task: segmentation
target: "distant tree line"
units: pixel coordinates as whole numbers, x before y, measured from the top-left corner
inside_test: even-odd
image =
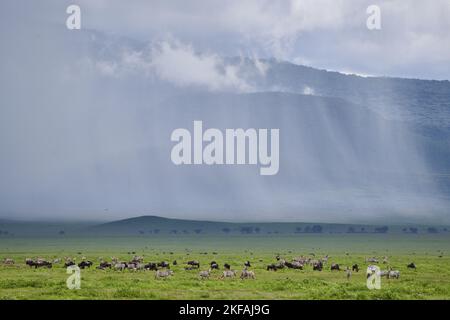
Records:
[[[314,225],[310,226],[306,226],[304,229],[301,227],[296,227],[294,233],[322,233],[323,231],[323,227],[320,225]]]

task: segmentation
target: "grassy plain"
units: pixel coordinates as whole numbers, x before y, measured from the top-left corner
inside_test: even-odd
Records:
[[[328,234],[305,234],[301,235],[284,235],[218,236],[195,235],[128,237],[106,237],[6,238],[0,239],[0,259],[13,258],[16,262],[14,266],[0,265],[0,299],[450,299],[450,235]],[[68,257],[76,257],[79,262],[84,255],[97,266],[100,256],[109,261],[113,255],[126,262],[133,256],[132,252],[144,256],[146,262],[169,261],[177,260],[178,265],[170,267],[174,272],[174,277],[164,280],[154,280],[154,272],[146,271],[138,272],[90,269],[81,271],[81,290],[69,290],[66,286],[67,273],[62,264],[57,264],[51,269],[31,269],[23,263],[26,258],[42,257],[48,259]],[[241,271],[244,261],[249,260],[256,275],[256,280],[225,279],[219,281],[220,271],[213,271],[210,280],[198,280],[198,271],[185,271],[184,267],[187,260],[199,260],[201,264],[200,270],[207,270],[210,261],[215,260],[222,266],[226,261],[237,271]],[[275,261],[275,255],[279,254],[287,260],[300,255],[308,255],[312,253],[319,257],[330,255],[328,266],[321,272],[314,271],[308,266],[303,270],[286,269],[275,272],[265,271],[266,265]],[[382,278],[382,288],[378,290],[367,290],[365,275],[365,257],[380,256],[389,256],[389,265],[380,264],[381,269],[386,269],[390,266],[402,272],[399,280]],[[329,271],[329,263],[339,263],[343,267],[358,263],[362,269],[348,280],[344,271]],[[408,270],[405,265],[413,261],[417,266],[417,270]]]

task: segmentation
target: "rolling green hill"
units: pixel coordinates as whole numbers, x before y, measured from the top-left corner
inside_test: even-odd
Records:
[[[33,237],[37,236],[48,237],[65,237],[90,235],[109,236],[165,236],[188,235],[220,235],[224,236],[247,235],[264,235],[323,234],[338,234],[342,233],[369,234],[377,233],[414,234],[432,233],[449,234],[450,227],[442,226],[407,225],[379,225],[316,223],[296,222],[254,222],[240,223],[175,219],[153,216],[141,216],[99,224],[95,223],[45,222],[25,222],[4,220],[0,222],[0,237]]]

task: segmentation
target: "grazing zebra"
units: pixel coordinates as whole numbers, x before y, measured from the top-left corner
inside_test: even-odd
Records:
[[[255,275],[254,271],[250,271],[250,270],[245,269],[243,270],[242,271],[240,277],[242,279],[255,279]]]
[[[157,270],[155,273],[155,279],[168,278],[168,277],[173,275],[173,271],[171,270]]]
[[[232,278],[236,276],[236,272],[232,270],[225,270],[220,278],[221,279],[228,278]]]
[[[211,271],[211,267],[208,271],[200,271],[199,273],[199,277],[202,279],[208,279],[210,275]]]
[[[348,266],[346,269],[346,274],[347,280],[350,280],[350,278],[352,274],[352,272]]]
[[[120,271],[122,271],[128,266],[124,263],[117,263],[114,265],[114,269]]]
[[[390,270],[387,275],[388,279],[399,279],[400,275],[400,271],[396,270]]]

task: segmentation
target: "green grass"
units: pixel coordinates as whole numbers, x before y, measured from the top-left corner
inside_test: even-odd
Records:
[[[0,265],[0,299],[450,299],[450,255],[450,236],[440,235],[323,235],[214,237],[206,236],[140,237],[118,238],[15,238],[2,239],[0,243],[0,258],[14,258],[17,264],[13,266]],[[173,266],[174,277],[164,280],[154,280],[154,272],[120,272],[109,270],[82,270],[81,290],[68,290],[65,282],[68,276],[62,264],[55,265],[53,269],[31,269],[23,263],[26,257],[62,258],[66,256],[75,257],[79,260],[84,256],[98,264],[99,256],[109,260],[112,255],[124,260],[130,260],[132,251],[144,256],[145,261],[178,260],[179,266]],[[357,262],[362,270],[347,281],[345,272],[331,272],[327,266],[322,272],[313,271],[309,266],[303,271],[286,269],[275,272],[265,271],[266,265],[275,261],[275,255],[280,254],[287,260],[302,254],[307,255],[312,252],[321,257],[328,253],[331,257],[329,263],[335,262],[345,267]],[[197,271],[183,271],[184,262],[194,259],[200,261],[202,270],[207,269],[210,261],[215,260],[222,266],[225,262],[230,263],[233,269],[240,271],[245,260],[250,260],[257,280],[219,279],[220,272],[214,271],[210,280],[199,280]],[[365,276],[365,257],[387,255],[393,268],[401,271],[400,280],[390,280],[383,278],[381,290],[367,290]],[[407,270],[406,265],[413,260],[419,270]],[[382,270],[388,266],[380,264]]]

